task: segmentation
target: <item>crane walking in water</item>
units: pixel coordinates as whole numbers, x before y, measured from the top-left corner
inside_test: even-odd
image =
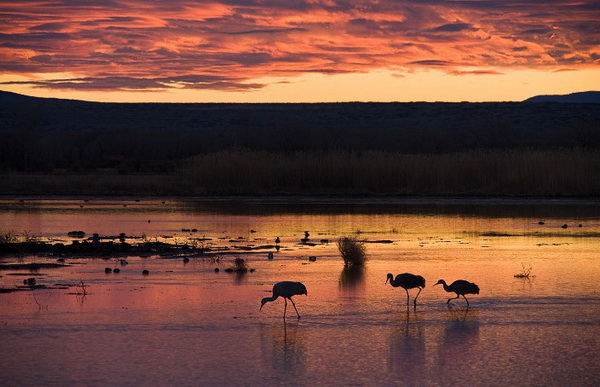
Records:
[[[463,280],[457,280],[448,286],[444,279],[440,279],[434,286],[441,284],[446,292],[453,292],[457,294],[457,296],[453,298],[448,299],[447,304],[454,299],[458,299],[462,295],[466,301],[468,307],[469,305],[468,299],[465,296],[465,294],[479,294],[480,289],[476,284]]]
[[[420,293],[425,286],[425,279],[421,276],[408,273],[404,273],[397,275],[394,279],[393,274],[389,273],[387,274],[386,285],[389,280],[391,286],[396,287],[401,287],[406,290],[407,300],[407,308],[409,304],[409,296],[408,289],[419,288],[419,291],[416,296],[414,300],[414,305],[416,309],[417,299]]]
[[[300,316],[293,300],[292,301],[292,296],[297,295],[307,295],[307,291],[305,285],[300,282],[287,281],[283,281],[275,284],[272,291],[273,295],[272,297],[266,297],[261,300],[261,306],[259,310],[261,310],[265,303],[270,302],[275,300],[279,297],[283,297],[285,302],[283,318],[285,319],[286,315],[287,305],[288,298],[292,303],[299,319],[300,319]]]

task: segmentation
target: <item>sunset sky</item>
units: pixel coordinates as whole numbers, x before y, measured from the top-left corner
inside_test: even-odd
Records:
[[[0,89],[38,96],[107,101],[192,102],[442,101],[486,101],[521,100],[537,94],[559,94],[600,89],[600,1],[532,0],[491,1],[487,0],[232,0],[210,1],[175,0],[5,0],[0,5]]]

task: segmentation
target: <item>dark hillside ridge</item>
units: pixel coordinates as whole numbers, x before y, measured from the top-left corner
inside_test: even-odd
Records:
[[[600,91],[589,91],[585,92],[572,93],[565,95],[542,95],[531,97],[523,102],[545,102],[568,103],[583,103],[590,104],[588,103],[600,104]]]
[[[596,124],[600,115],[596,107],[585,105],[525,104],[517,102],[455,103],[438,102],[384,103],[355,102],[345,103],[280,103],[258,104],[208,103],[103,103],[31,97],[0,91],[0,130],[73,131],[111,131],[136,130],[144,132],[151,130],[186,132],[202,132],[216,130],[227,137],[233,132],[252,132],[266,130],[272,133],[287,128],[313,131],[360,130],[377,131],[444,130],[448,131],[465,129],[488,130],[495,128],[513,129],[519,132],[548,132],[565,125]]]
[[[600,111],[597,104],[496,102],[490,103],[303,103],[243,104],[208,103],[102,103],[29,97],[0,91],[0,172],[94,171],[98,169],[116,170],[120,173],[171,172],[181,160],[200,154],[240,149],[274,152],[319,152],[338,150],[363,152],[371,150],[400,153],[443,153],[481,149],[505,149],[524,148],[547,149],[566,147],[600,148]]]

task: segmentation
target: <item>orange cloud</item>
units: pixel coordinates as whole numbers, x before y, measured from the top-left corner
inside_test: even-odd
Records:
[[[3,84],[26,84],[49,89],[98,90],[159,90],[178,88],[248,91],[264,87],[255,79],[317,73],[327,74],[360,73],[380,69],[392,70],[396,75],[422,68],[437,68],[453,75],[478,74],[502,74],[505,68],[546,68],[558,71],[600,65],[600,10],[596,1],[536,0],[477,1],[407,0],[291,0],[229,0],[215,1],[171,0],[149,2],[140,0],[6,0],[0,6],[0,69],[4,74],[31,77],[32,81],[8,81]],[[72,74],[72,78],[33,80],[36,75],[47,73]]]

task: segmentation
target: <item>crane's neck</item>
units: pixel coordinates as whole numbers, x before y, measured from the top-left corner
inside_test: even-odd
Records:
[[[274,295],[271,297],[266,297],[262,299],[261,304],[264,305],[265,303],[274,301],[280,296],[278,295]]]
[[[449,287],[445,281],[442,281],[442,283],[443,287],[446,292],[452,292],[451,288]]]
[[[392,274],[388,274],[387,277],[387,281],[389,281],[390,285],[394,287],[398,287],[399,285],[394,278]]]

